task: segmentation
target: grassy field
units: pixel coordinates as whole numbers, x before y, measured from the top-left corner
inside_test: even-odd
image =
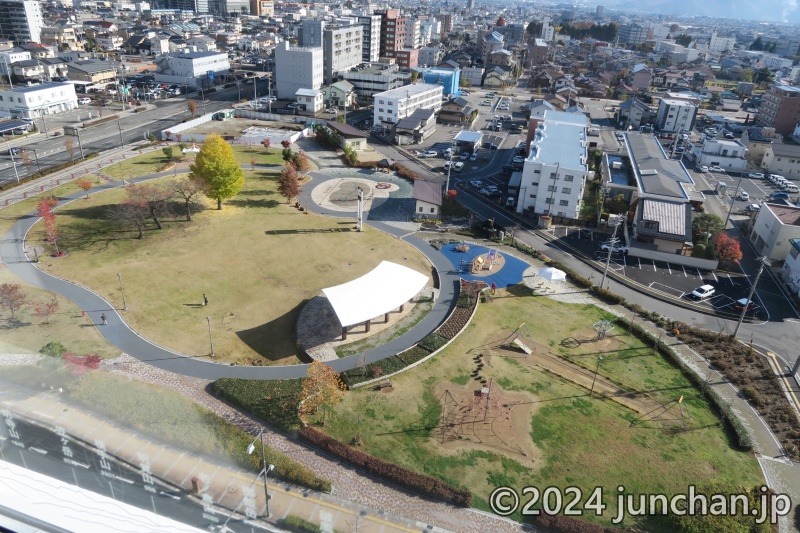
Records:
[[[149,226],[143,240],[134,239],[134,233],[116,231],[106,221],[106,211],[126,195],[122,189],[93,194],[90,198],[78,200],[57,211],[63,246],[70,255],[43,265],[48,271],[91,288],[114,304],[122,304],[117,275],[122,274],[128,307],[124,317],[135,330],[152,341],[185,354],[200,355],[210,353],[206,316],[210,317],[215,351],[220,360],[251,364],[286,364],[299,362],[293,333],[297,314],[307,300],[319,294],[322,288],[349,281],[370,271],[383,260],[393,261],[430,275],[430,264],[416,249],[368,227],[363,233],[352,232],[354,221],[308,215],[288,206],[277,193],[277,172],[245,172],[245,186],[237,197],[225,202],[223,211],[212,209],[199,213],[192,223],[170,218],[160,232]],[[42,224],[36,224],[29,239],[41,239]],[[201,306],[204,292],[209,297],[209,307]]]
[[[25,306],[18,314],[18,322],[11,322],[9,312],[0,313],[0,353],[36,353],[44,345],[52,341],[61,342],[70,351],[80,355],[90,353],[106,357],[118,355],[118,350],[106,341],[91,324],[91,318],[81,316],[81,310],[68,300],[24,283],[6,269],[0,266],[0,283],[16,283],[20,284],[30,304]],[[4,235],[20,217],[34,210],[39,197],[33,197],[0,210],[0,235]],[[48,301],[54,296],[58,303],[58,310],[51,316],[49,326],[44,318],[37,317],[34,311],[35,303]],[[55,196],[67,194],[80,190],[75,185],[67,184],[54,189]]]
[[[511,294],[480,307],[468,329],[440,355],[414,369],[392,378],[392,392],[357,389],[348,393],[332,415],[326,417],[325,431],[348,443],[359,434],[365,452],[473,490],[476,507],[489,511],[487,498],[493,488],[503,484],[520,490],[526,486],[580,486],[586,495],[596,486],[604,487],[608,507],[603,517],[595,520],[608,524],[616,512],[616,486],[624,485],[627,493],[685,492],[687,485],[717,482],[727,485],[752,485],[763,480],[753,455],[733,450],[726,433],[702,396],[675,368],[617,327],[605,342],[594,342],[591,325],[611,316],[593,305],[565,305],[544,297],[515,296]],[[538,349],[545,349],[592,368],[600,354],[604,359],[598,373],[628,388],[646,389],[650,400],[664,405],[684,395],[690,432],[675,431],[678,421],[631,424],[640,415],[609,399],[589,398],[587,390],[536,367],[535,354],[530,356],[490,347],[508,336],[522,321],[528,324]],[[521,400],[509,420],[493,423],[503,441],[484,440],[484,445],[462,440],[441,444],[439,422],[446,394],[471,396],[480,386],[471,375],[477,351],[484,353],[482,377],[495,379],[503,406]],[[623,525],[641,527],[648,531],[671,531],[674,526],[660,519],[633,521],[629,518]]]

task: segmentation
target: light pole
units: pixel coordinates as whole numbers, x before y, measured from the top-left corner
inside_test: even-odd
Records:
[[[19,183],[19,179],[17,167],[16,162],[14,155],[13,148],[9,148],[9,152],[8,152],[11,158],[14,170],[15,178],[17,183]],[[8,147],[8,141],[4,138],[0,138]]]
[[[772,265],[770,261],[766,256],[762,256],[757,259],[760,263],[755,280],[752,285],[746,301],[743,306],[737,325],[733,333],[733,337],[735,338],[742,323],[745,315],[752,301],[753,295],[760,277],[765,267]]]
[[[590,397],[594,396],[593,395],[593,391],[599,369],[600,364],[603,359],[603,357],[598,355],[598,359],[593,379],[592,384],[590,391]]]
[[[78,140],[80,155],[81,153],[81,159],[84,159],[84,152],[82,147],[82,143],[80,137],[79,129],[76,127],[74,131],[75,131]]]
[[[450,147],[449,160],[448,169],[446,182],[445,195],[446,195],[449,190],[449,185],[451,172],[453,164],[452,160],[454,143],[452,141]]]
[[[268,473],[274,469],[274,464],[267,464],[266,459],[263,435],[263,428],[260,427],[259,433],[251,444],[247,448],[247,453],[252,454],[255,449],[255,444],[256,440],[260,440],[262,453],[263,471],[265,479],[264,486],[266,506],[266,518],[271,518],[270,507],[270,497],[268,491]]]
[[[210,345],[210,357],[214,358],[215,356],[214,352],[213,341],[210,322],[211,324],[211,317],[207,315],[206,319],[208,324],[208,329]]]
[[[122,280],[121,273],[117,273],[121,293],[123,302],[123,310],[127,310],[127,307],[125,295]]]
[[[723,226],[723,230],[726,228],[731,215],[734,204],[743,178],[743,173],[737,182],[737,186],[730,204],[726,218]]]
[[[611,256],[614,247],[618,241],[616,237],[616,233],[619,226],[621,222],[621,219],[617,219],[617,223],[615,224],[611,239],[609,239],[608,243],[609,247],[603,276],[600,287],[601,289],[605,287],[604,286],[609,268]]]

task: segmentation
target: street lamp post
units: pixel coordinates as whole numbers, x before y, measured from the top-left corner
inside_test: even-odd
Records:
[[[8,152],[11,157],[12,163],[14,170],[15,178],[17,183],[19,183],[19,179],[16,161],[14,157],[13,148],[9,148],[9,152]],[[8,147],[8,141],[4,138],[0,138]]]
[[[74,130],[76,134],[78,140],[80,155],[81,153],[81,159],[84,159],[84,152],[82,147],[82,143],[80,137],[79,129],[76,127]]]
[[[212,335],[210,321],[211,323],[211,317],[207,315],[206,319],[208,324],[208,329],[210,345],[210,355],[213,359],[215,357],[213,344],[213,340]]]
[[[451,142],[448,169],[447,177],[446,181],[445,194],[446,195],[449,190],[449,185],[451,172],[453,164],[452,160],[453,158],[453,149],[454,143]]]
[[[749,307],[759,279],[765,267],[772,265],[770,261],[766,256],[762,256],[758,258],[760,264],[754,281],[752,285],[746,301],[743,306],[737,325],[733,333],[733,337],[735,338],[742,323],[745,315]]]
[[[590,391],[590,397],[594,396],[593,395],[593,391],[599,369],[600,364],[603,359],[603,357],[602,356],[598,356],[597,364],[596,367]]]
[[[266,508],[266,518],[271,518],[270,505],[270,497],[268,491],[268,473],[274,469],[274,465],[270,464],[267,464],[266,459],[263,435],[263,428],[260,428],[259,433],[251,444],[247,448],[247,453],[252,454],[255,449],[255,444],[256,440],[260,440],[261,444],[263,471],[265,479],[264,485]]]
[[[120,289],[123,303],[123,310],[127,310],[127,307],[125,295],[122,280],[121,273],[118,272],[117,274],[119,282]]]
[[[621,219],[618,219],[616,224],[615,224],[611,239],[609,239],[608,244],[609,244],[607,257],[603,277],[600,286],[601,290],[604,286],[609,268],[611,256],[614,247],[618,241],[616,237],[616,233],[619,226],[621,222]]]
[[[727,215],[723,226],[723,230],[726,228],[732,212],[733,206],[735,202],[743,177],[743,173],[738,180],[736,190],[734,191],[734,195],[731,200]]]

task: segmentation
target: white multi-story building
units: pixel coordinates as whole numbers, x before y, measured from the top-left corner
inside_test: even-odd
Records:
[[[12,40],[17,44],[22,44],[30,42],[40,42],[41,30],[44,24],[39,0],[0,0],[0,38]]]
[[[338,81],[338,75],[362,62],[362,48],[363,26],[355,24],[346,26],[332,27],[326,27],[323,32],[323,75],[325,85]]]
[[[304,88],[309,89],[320,89],[323,84],[323,47],[291,47],[288,41],[284,41],[275,46],[275,86],[278,98],[287,99],[293,99],[298,89]]]
[[[373,116],[373,124],[377,126],[395,124],[400,120],[410,115],[417,109],[433,109],[437,112],[441,109],[443,92],[443,86],[434,84],[418,83],[375,94],[373,98],[374,111]]]
[[[9,50],[4,50],[0,51],[0,74],[7,77],[10,71],[9,66],[14,63],[31,60],[31,52],[17,49],[11,49]]]
[[[443,59],[445,54],[443,49],[438,47],[422,47],[419,51],[417,64],[421,67],[425,66],[430,67],[438,65]]]
[[[656,128],[661,131],[666,132],[691,132],[696,118],[697,110],[697,106],[684,100],[677,100],[663,97],[660,101],[656,119]]]
[[[747,148],[738,140],[733,140],[710,138],[694,144],[690,156],[696,165],[716,166],[722,167],[725,171],[742,172],[746,172],[748,167],[747,156]]]
[[[96,37],[97,46],[104,50],[117,50],[123,45],[124,39],[120,36],[116,34],[104,34],[98,35]]]
[[[718,36],[716,32],[712,32],[708,47],[709,51],[714,52],[723,52],[733,50],[736,40],[734,37],[722,37]]]
[[[592,176],[587,163],[587,136],[588,118],[582,113],[573,113],[553,111],[545,111],[543,121],[530,121],[535,128],[528,155],[524,163],[517,207],[517,213],[529,212],[577,219],[581,208],[581,201],[586,180]]]
[[[421,47],[422,43],[420,27],[420,20],[409,16],[406,20],[405,33],[405,48],[417,48]]]
[[[353,85],[356,94],[360,100],[371,103],[373,95],[406,85],[410,80],[411,72],[404,72],[395,64],[387,64],[379,63],[367,66],[352,68],[344,73],[344,79]]]
[[[156,59],[157,71],[154,75],[155,81],[162,82],[209,87],[215,84],[216,80],[229,74],[230,65],[227,53],[215,52],[192,52],[158,56]]]
[[[78,105],[74,85],[69,83],[49,82],[37,85],[17,87],[0,91],[0,111],[8,112],[15,117],[32,119],[75,109]]]
[[[442,22],[432,17],[428,19],[420,22],[420,35],[422,45],[441,40],[440,39]]]
[[[362,61],[366,63],[378,62],[380,55],[380,45],[381,19],[381,15],[363,15],[357,17],[357,23],[362,26]]]

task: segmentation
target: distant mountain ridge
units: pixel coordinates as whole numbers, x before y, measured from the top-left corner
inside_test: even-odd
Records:
[[[667,15],[702,16],[759,21],[784,22],[796,23],[800,21],[800,9],[797,0],[772,0],[767,2],[750,0],[705,0],[701,2],[694,0],[622,0],[615,5],[610,1],[604,2],[609,8]]]

